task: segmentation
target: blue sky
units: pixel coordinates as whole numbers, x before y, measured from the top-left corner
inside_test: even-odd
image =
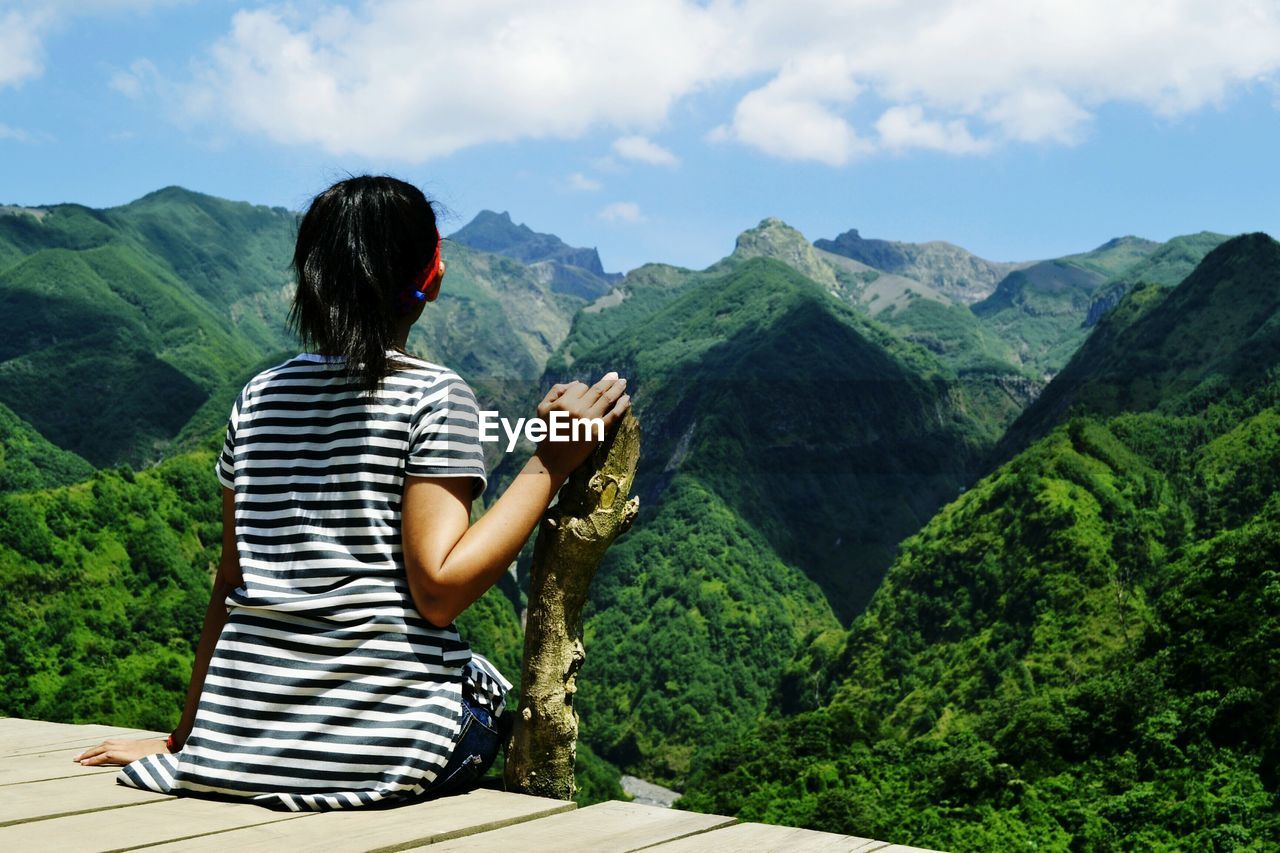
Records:
[[[815,240],[855,227],[864,235],[907,240],[946,239],[994,260],[1031,259],[1085,250],[1123,233],[1159,239],[1199,230],[1280,232],[1280,89],[1280,3],[1135,0],[1127,18],[1111,3],[1015,3],[999,0],[889,2],[608,0],[318,3],[193,3],[122,0],[0,2],[0,203],[118,205],[170,183],[234,199],[295,208],[346,171],[387,171],[417,182],[449,207],[451,231],[487,207],[578,245],[598,246],[607,269],[625,270],[650,260],[702,268],[731,251],[735,235],[767,216],[779,216]]]

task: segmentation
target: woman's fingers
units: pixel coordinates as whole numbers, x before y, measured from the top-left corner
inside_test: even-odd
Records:
[[[563,395],[565,388],[564,384],[557,384],[552,386],[539,403],[536,408],[538,417],[545,418],[551,409],[551,405]]]
[[[80,753],[73,760],[84,766],[94,766],[110,764],[127,764],[145,755],[165,751],[165,741],[159,738],[141,739],[134,740],[113,738],[105,741]]]
[[[113,740],[108,740],[86,750],[73,759],[83,765],[95,765],[104,763],[110,756],[117,747]]]
[[[620,394],[611,407],[603,416],[606,430],[612,429],[621,419],[630,407],[630,396],[626,394]]]
[[[619,398],[623,396],[626,386],[626,380],[615,378],[606,385],[592,404],[587,416],[592,417],[600,417],[610,410]]]
[[[623,394],[626,387],[626,380],[619,377],[617,371],[610,371],[589,387],[582,381],[575,381],[554,385],[538,407],[538,415],[545,420],[554,409],[568,412],[573,418],[589,418],[600,417],[609,412]]]
[[[588,394],[584,395],[585,402],[589,405],[594,405],[597,400],[606,393],[609,388],[618,380],[618,374],[615,370],[607,373],[592,386]]]
[[[95,746],[88,748],[74,758],[73,761],[80,761],[84,759],[101,753],[110,750],[114,745],[114,739],[109,739]]]

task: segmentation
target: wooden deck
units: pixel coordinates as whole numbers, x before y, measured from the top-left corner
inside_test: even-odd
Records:
[[[290,814],[253,805],[156,795],[116,784],[113,778],[119,767],[87,768],[72,762],[73,755],[109,736],[142,737],[156,733],[98,725],[72,725],[0,717],[0,851],[102,851],[147,848],[156,851],[412,851],[431,846],[432,851],[629,851],[641,849],[677,853],[681,851],[844,851],[906,853],[919,849],[868,839],[770,825],[742,823],[736,819],[614,801],[579,809],[574,804],[481,788],[462,795],[388,810]]]

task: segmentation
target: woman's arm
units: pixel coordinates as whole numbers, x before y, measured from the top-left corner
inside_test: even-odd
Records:
[[[407,477],[402,512],[402,538],[409,585],[416,608],[426,620],[437,626],[446,626],[499,579],[513,561],[570,472],[585,461],[599,441],[541,442],[537,451],[496,502],[474,525],[470,525],[471,479]],[[555,386],[538,407],[538,415],[545,420],[552,411],[566,411],[571,418],[603,418],[606,430],[611,430],[630,406],[630,398],[623,393],[626,381],[611,372],[590,388],[580,382]]]
[[[223,533],[222,552],[197,648],[181,721],[173,734],[176,748],[180,750],[192,728],[196,711],[214,648],[226,621],[225,596],[242,583],[235,537],[234,508],[234,492],[224,487],[222,503]],[[76,756],[73,760],[85,766],[125,764],[149,754],[168,751],[164,738],[130,739],[110,738]]]

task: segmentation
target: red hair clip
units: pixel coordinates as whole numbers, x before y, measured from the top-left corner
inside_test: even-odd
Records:
[[[438,236],[437,243],[430,262],[415,285],[408,293],[410,299],[418,301],[425,301],[428,292],[441,277],[440,271],[442,238]]]

